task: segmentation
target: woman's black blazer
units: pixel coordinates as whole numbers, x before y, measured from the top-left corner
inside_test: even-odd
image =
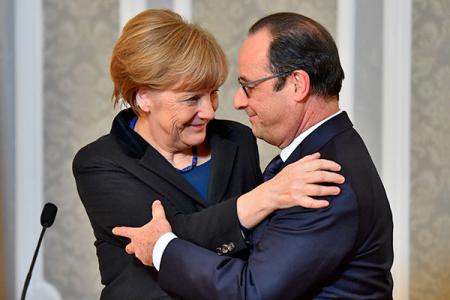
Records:
[[[157,285],[158,273],[154,268],[144,266],[133,256],[126,254],[124,248],[128,241],[113,235],[111,231],[114,226],[141,226],[151,220],[151,203],[157,199],[162,201],[168,218],[175,234],[187,240],[214,251],[226,244],[233,243],[235,249],[228,254],[233,255],[246,248],[241,232],[236,210],[236,198],[261,183],[261,175],[256,141],[249,128],[236,122],[220,120],[212,120],[207,126],[207,141],[211,148],[212,163],[209,184],[208,200],[205,202],[196,191],[178,172],[175,168],[129,126],[131,120],[135,115],[129,108],[119,113],[114,120],[110,134],[104,136],[84,147],[76,155],[73,162],[73,171],[76,181],[78,192],[89,217],[93,229],[102,283],[105,287],[102,291],[101,299],[157,299],[170,297]]]

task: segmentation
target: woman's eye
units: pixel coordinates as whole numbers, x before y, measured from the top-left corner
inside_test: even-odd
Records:
[[[194,96],[189,98],[183,101],[184,102],[188,103],[189,104],[197,103],[200,98],[200,96],[196,95]]]
[[[211,92],[210,96],[214,98],[218,97],[219,90],[215,90]]]

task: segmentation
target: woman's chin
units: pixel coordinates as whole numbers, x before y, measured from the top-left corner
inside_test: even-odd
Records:
[[[206,132],[201,132],[194,134],[190,134],[189,136],[184,139],[184,143],[193,147],[201,145],[203,143],[204,143],[206,136]]]

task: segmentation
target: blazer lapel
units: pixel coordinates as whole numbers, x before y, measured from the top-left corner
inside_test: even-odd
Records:
[[[111,133],[119,143],[126,156],[118,155],[118,160],[122,161],[122,166],[139,178],[153,189],[157,191],[162,195],[169,195],[173,194],[170,190],[174,188],[185,194],[194,200],[193,203],[206,207],[205,203],[197,192],[173,167],[170,163],[129,126],[130,122],[136,115],[131,109],[127,109],[120,112],[116,117],[113,122]],[[182,207],[187,207],[186,199],[168,199],[171,201],[178,204]]]
[[[139,173],[140,178],[146,179],[144,182],[163,195],[167,195],[167,192],[171,187],[177,189],[193,199],[193,202],[203,207],[220,201],[225,195],[232,172],[238,147],[238,144],[232,142],[225,138],[231,129],[227,127],[220,127],[213,120],[208,126],[208,141],[211,147],[211,153],[212,161],[210,177],[208,184],[208,200],[206,203],[194,188],[173,167],[166,159],[133,130],[128,127],[135,114],[131,109],[127,109],[120,112],[113,122],[111,133],[115,137],[127,155],[138,160],[138,166],[143,168],[141,173],[138,169],[133,170],[135,174]],[[145,171],[149,171],[156,176],[150,180],[145,176]],[[186,199],[168,199],[171,201],[183,206],[181,202]],[[125,163],[123,164],[129,169],[132,165]]]
[[[225,139],[216,134],[217,135],[212,135],[209,141],[211,148],[211,157],[212,161],[210,177],[208,185],[208,204],[210,205],[221,201],[225,194],[226,193],[231,176],[235,160],[238,147],[238,144]]]
[[[149,146],[146,151],[142,158],[140,159],[139,164],[143,167],[152,172],[165,181],[170,184],[175,188],[181,191],[186,194],[197,202],[200,206],[206,207],[205,201],[201,197],[195,189],[182,177],[172,165],[159,154],[156,150]],[[170,201],[177,202],[178,199],[169,199]]]

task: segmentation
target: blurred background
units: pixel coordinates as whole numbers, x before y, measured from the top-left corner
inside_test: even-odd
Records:
[[[76,0],[0,0],[0,299],[18,299],[40,232],[39,218],[44,202],[53,202],[60,208],[55,223],[47,232],[28,293],[28,299],[98,299],[101,287],[91,227],[77,194],[70,164],[78,149],[109,131],[112,119],[117,112],[110,101],[112,88],[108,70],[112,47],[125,21],[145,8],[169,8],[209,30],[224,48],[231,67],[229,78],[220,91],[220,108],[217,117],[238,120],[248,125],[246,113],[235,111],[231,104],[237,87],[236,57],[240,46],[250,25],[267,14],[282,11],[298,12],[317,20],[327,27],[338,43],[346,77],[340,99],[342,107],[349,113],[357,129],[365,140],[386,186],[394,216],[395,260],[393,270],[395,285],[394,299],[450,299],[450,289],[450,95],[450,1],[446,0],[317,0],[190,0]],[[260,142],[262,168],[279,151]]]

